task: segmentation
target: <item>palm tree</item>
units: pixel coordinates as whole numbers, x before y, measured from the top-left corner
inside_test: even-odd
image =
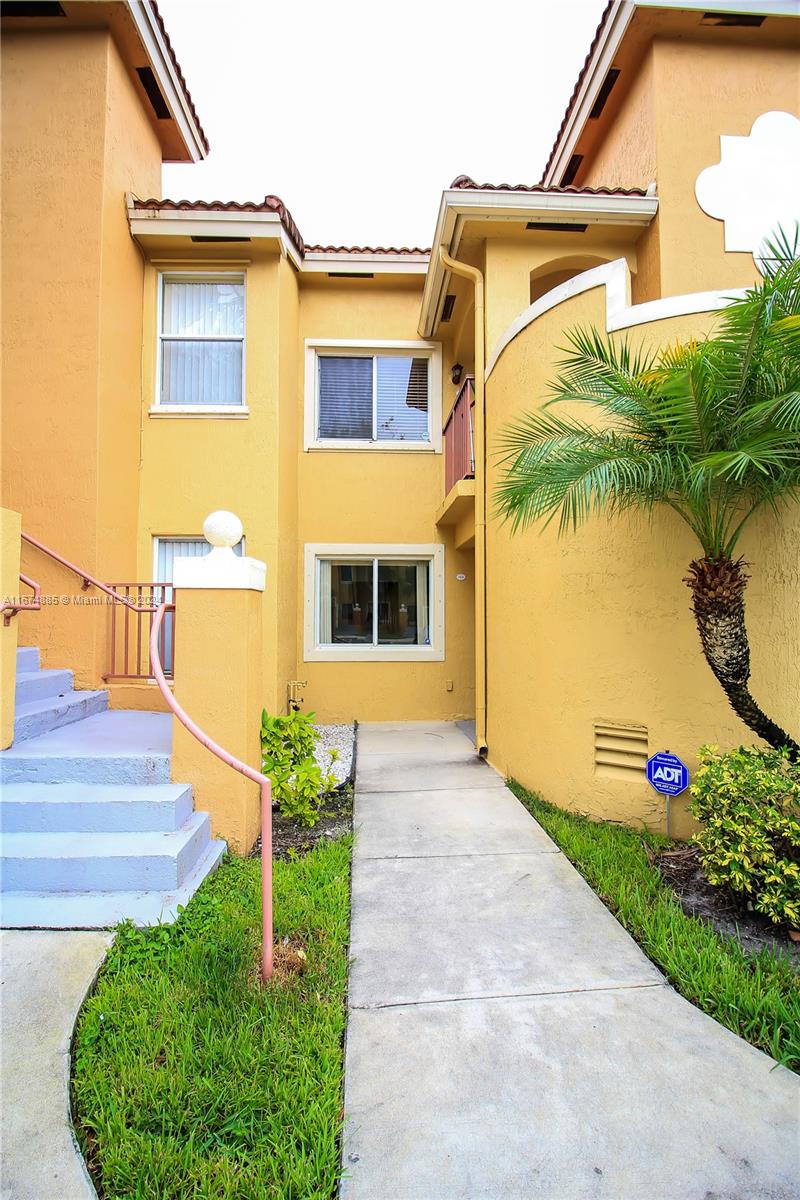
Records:
[[[787,747],[793,761],[800,759],[800,745],[761,710],[749,690],[750,651],[744,616],[744,595],[748,578],[742,558],[735,555],[742,533],[756,512],[767,506],[776,514],[800,494],[800,228],[792,241],[782,232],[770,243],[763,281],[726,306],[715,335],[653,352],[635,351],[626,343],[619,345],[591,329],[573,332],[550,399],[541,408],[525,415],[503,433],[502,476],[496,491],[498,510],[516,530],[558,518],[560,534],[576,528],[592,512],[652,511],[657,504],[669,507],[689,526],[703,551],[687,568],[693,611],[706,660],[741,721],[774,748]],[[554,411],[552,406],[567,402],[591,407],[589,417]]]

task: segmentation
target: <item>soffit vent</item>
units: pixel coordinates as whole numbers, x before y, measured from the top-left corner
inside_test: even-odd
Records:
[[[156,81],[153,71],[150,67],[138,67],[136,72],[156,116],[159,120],[170,119],[171,115],[170,111]]]
[[[328,278],[355,279],[374,279],[374,273],[362,272],[345,272],[347,271],[335,272],[331,271],[327,273]]]
[[[604,776],[639,780],[645,776],[646,765],[648,757],[648,733],[645,726],[599,721],[594,723],[594,762],[596,774]]]
[[[194,243],[250,243],[251,237],[245,237],[213,235],[192,235],[190,240]]]
[[[65,13],[60,3],[43,0],[16,0],[12,2],[4,0],[0,5],[0,17],[20,17],[31,18],[54,17],[65,17]]]
[[[756,28],[762,26],[766,16],[753,14],[720,12],[705,12],[699,24],[720,27],[745,27]]]
[[[595,100],[594,104],[589,114],[589,118],[595,120],[599,118],[614,87],[620,75],[620,70],[612,67],[608,72]]]
[[[531,221],[526,224],[526,230],[565,233],[584,233],[588,227],[586,223],[570,222],[557,222]]]
[[[574,154],[570,159],[560,183],[563,188],[572,184],[577,174],[583,160],[583,154]]]
[[[455,294],[446,294],[441,317],[441,322],[449,322],[452,316],[456,300]]]

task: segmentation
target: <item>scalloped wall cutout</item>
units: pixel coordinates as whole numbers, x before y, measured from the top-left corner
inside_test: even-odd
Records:
[[[704,169],[696,179],[695,196],[705,214],[724,222],[724,243],[726,251],[748,251],[753,253],[757,268],[762,271],[760,255],[764,238],[770,236],[780,224],[788,229],[800,220],[800,119],[788,112],[772,111],[763,114],[756,119],[748,136],[720,135],[720,162]]]

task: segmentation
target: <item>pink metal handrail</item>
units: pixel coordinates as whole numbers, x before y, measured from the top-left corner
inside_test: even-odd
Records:
[[[13,616],[19,612],[28,611],[41,611],[41,588],[39,584],[21,572],[18,579],[33,590],[33,595],[30,600],[20,604],[10,603],[4,603],[0,608],[3,615],[3,626],[8,626]]]
[[[138,613],[152,613],[156,612],[156,606],[138,606],[131,601],[120,596],[109,586],[94,577],[33,537],[22,532],[21,536],[22,540],[33,546],[81,578],[83,590],[87,590],[89,586],[93,586],[110,596],[118,603],[123,605]]]
[[[273,966],[272,858],[272,796],[270,779],[233,756],[207,735],[188,715],[175,698],[166,681],[159,655],[159,631],[168,605],[162,603],[157,608],[150,635],[150,656],[153,675],[166,704],[191,735],[224,763],[260,786],[261,798],[262,911],[262,957],[261,973],[264,983],[271,978]]]

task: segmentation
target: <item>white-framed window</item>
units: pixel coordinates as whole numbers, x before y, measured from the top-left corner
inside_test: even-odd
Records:
[[[305,610],[304,619],[305,661],[440,661],[444,659],[444,545],[306,544],[305,549]]]
[[[153,414],[247,416],[245,401],[245,283],[243,274],[184,274],[162,273],[159,277],[157,378]]]
[[[438,343],[422,341],[348,341],[329,339],[307,339],[305,369],[305,449],[441,451],[442,404],[441,349]]]

